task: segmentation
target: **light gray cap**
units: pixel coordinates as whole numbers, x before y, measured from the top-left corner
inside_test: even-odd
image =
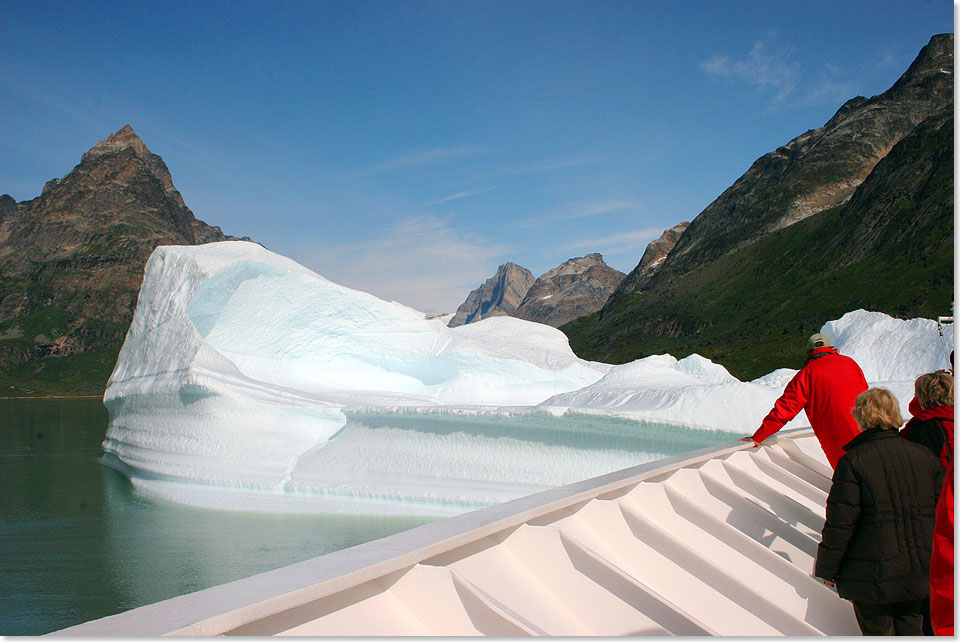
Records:
[[[817,348],[824,347],[832,347],[832,344],[829,338],[825,335],[820,333],[812,334],[807,342],[807,352],[811,352]]]

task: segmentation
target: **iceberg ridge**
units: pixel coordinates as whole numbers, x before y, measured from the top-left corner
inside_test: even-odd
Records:
[[[781,370],[751,382],[740,382],[721,366],[695,354],[680,360],[660,354],[619,366],[581,360],[573,354],[564,334],[555,328],[506,316],[453,328],[402,305],[332,283],[295,262],[249,242],[233,241],[197,246],[157,247],[147,264],[135,315],[103,399],[110,414],[103,462],[122,470],[140,490],[177,501],[227,508],[439,515],[456,513],[662,457],[752,432],[795,371]],[[944,365],[934,322],[920,319],[906,322],[859,310],[824,326],[840,350],[857,358],[868,377],[888,382],[900,399],[917,374]],[[790,426],[807,425],[802,414]]]

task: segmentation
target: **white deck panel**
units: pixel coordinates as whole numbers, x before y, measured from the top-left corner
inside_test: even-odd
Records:
[[[758,543],[768,555],[773,554],[781,557],[799,569],[811,570],[819,538],[815,539],[794,529],[790,524],[765,507],[736,492],[734,488],[724,485],[711,476],[703,475],[693,470],[680,470],[666,487],[668,495],[678,498],[675,504],[678,510],[684,510],[692,522],[697,512],[705,514],[705,519],[721,522],[750,540]]]
[[[671,546],[648,524],[639,522],[633,515],[625,514],[622,506],[615,502],[597,501],[582,518],[578,515],[559,527],[622,571],[637,583],[646,587],[693,621],[703,623],[710,632],[721,635],[729,635],[744,630],[745,624],[759,635],[775,635],[780,632],[756,616],[725,591],[726,586],[715,586],[688,566],[692,552],[678,545],[667,555],[663,554],[663,548]]]
[[[810,430],[782,433],[774,444],[757,449],[738,442],[631,468],[441,521],[337,553],[67,629],[56,634],[96,636],[186,634],[352,636],[694,635],[859,635],[851,605],[811,575],[832,471]]]
[[[678,515],[667,497],[665,485],[642,485],[630,495],[629,500],[657,514],[657,522],[648,526],[662,531],[660,536],[673,539],[689,551],[690,567],[706,568],[706,574],[699,575],[706,579],[718,573],[728,578],[727,582],[740,584],[737,590],[747,601],[760,605],[758,616],[775,625],[771,620],[781,620],[789,628],[793,628],[789,621],[791,617],[769,617],[782,611],[789,613],[805,610],[807,600],[799,596],[792,583],[802,578],[786,576],[773,572],[774,562],[760,551],[754,551],[719,530],[723,522],[697,524]],[[637,520],[645,520],[640,511],[632,509]],[[814,631],[797,630],[797,634],[813,634]],[[763,586],[763,594],[758,594],[754,588]],[[637,491],[646,491],[641,496]]]

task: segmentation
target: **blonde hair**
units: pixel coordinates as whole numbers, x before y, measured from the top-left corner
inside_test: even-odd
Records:
[[[899,403],[895,397],[889,390],[882,388],[870,388],[859,395],[856,399],[852,413],[861,430],[866,430],[872,428],[879,428],[891,430],[896,430],[904,423],[899,408]]]
[[[915,388],[916,396],[922,408],[945,406],[954,406],[953,391],[953,376],[944,370],[921,375],[915,382]]]

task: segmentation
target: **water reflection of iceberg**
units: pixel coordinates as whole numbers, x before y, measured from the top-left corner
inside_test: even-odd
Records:
[[[379,540],[65,630],[61,634],[94,636],[227,635],[395,636],[642,635],[852,635],[858,630],[852,609],[836,592],[811,575],[832,470],[809,429],[780,434],[761,449],[733,442],[618,471],[441,520]]]
[[[431,518],[404,516],[296,514],[220,511],[181,505],[163,501],[131,498],[129,484],[113,470],[104,469],[103,554],[98,556],[105,585],[118,596],[108,604],[113,610],[126,609],[167,599],[373,540],[424,524]]]
[[[450,515],[501,502],[604,472],[614,470],[729,440],[730,434],[600,415],[568,414],[558,417],[545,412],[479,413],[453,413],[432,409],[427,411],[371,410],[346,413],[346,423],[335,437],[299,455],[279,488],[225,487],[221,484],[201,485],[171,476],[155,475],[113,460],[112,465],[122,469],[141,491],[182,503],[230,509],[245,509],[266,511],[371,514]]]

